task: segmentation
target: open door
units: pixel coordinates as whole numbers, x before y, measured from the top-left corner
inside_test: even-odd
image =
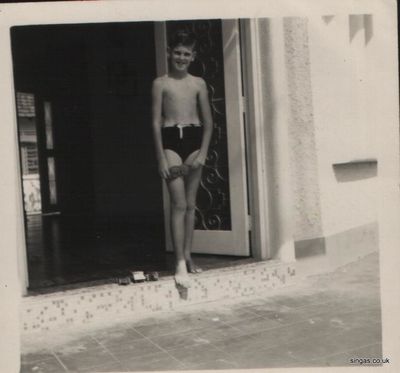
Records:
[[[247,200],[244,120],[241,68],[239,20],[219,20],[203,21],[181,21],[155,24],[158,76],[167,73],[166,48],[167,33],[181,27],[191,28],[201,41],[198,46],[199,59],[197,69],[193,74],[202,76],[208,85],[215,129],[207,161],[207,165],[204,169],[198,196],[193,247],[193,253],[245,256],[250,256],[249,239],[249,221]],[[172,250],[169,222],[169,198],[167,189],[164,184],[164,200],[167,250]]]

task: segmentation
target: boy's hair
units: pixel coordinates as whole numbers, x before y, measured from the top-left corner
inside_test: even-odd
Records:
[[[175,31],[169,39],[169,47],[172,49],[180,45],[187,47],[191,47],[193,51],[194,49],[195,51],[196,44],[196,40],[194,34],[188,31],[182,29],[180,30]]]

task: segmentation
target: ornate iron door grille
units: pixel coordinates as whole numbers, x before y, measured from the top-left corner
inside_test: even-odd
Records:
[[[231,230],[231,217],[229,183],[228,151],[227,146],[227,131],[224,82],[224,68],[221,20],[194,20],[192,21],[173,21],[167,22],[167,34],[171,35],[177,30],[186,30],[194,33],[197,41],[197,56],[190,68],[190,73],[203,78],[208,86],[209,96],[213,117],[214,129],[206,164],[204,168],[197,199],[195,230]]]

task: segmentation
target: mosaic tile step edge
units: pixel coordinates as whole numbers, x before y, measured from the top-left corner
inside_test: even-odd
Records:
[[[178,290],[172,277],[162,278],[158,281],[133,284],[122,286],[115,284],[72,290],[50,294],[27,297],[22,300],[21,309],[21,330],[23,334],[67,328],[93,325],[107,321],[111,322],[129,318],[150,316],[157,312],[177,310],[188,305],[260,294],[267,290],[282,287],[292,284],[296,275],[295,263],[284,263],[277,261],[269,261],[246,264],[228,268],[208,270],[201,274],[190,275],[192,284],[191,288],[183,292]]]

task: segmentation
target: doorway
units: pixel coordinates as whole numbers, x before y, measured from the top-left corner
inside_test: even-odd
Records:
[[[152,22],[29,26],[14,27],[11,33],[16,95],[29,95],[34,109],[33,126],[36,135],[37,161],[37,192],[41,205],[35,215],[28,213],[25,203],[25,220],[29,281],[29,290],[34,291],[67,285],[110,280],[131,270],[151,270],[166,271],[173,260],[171,254],[165,252],[166,236],[163,193],[157,170],[151,127],[151,82],[159,72],[160,61],[158,25]],[[220,139],[230,131],[229,126],[243,135],[242,108],[242,95],[240,83],[240,60],[237,23],[225,23],[219,20],[205,22],[187,21],[186,25],[197,28],[202,35],[208,35],[208,41],[219,56],[200,61],[197,67],[207,73],[206,80],[212,82],[209,89],[217,125],[215,133]],[[209,165],[210,172],[205,173],[202,193],[199,193],[200,205],[207,200],[210,191],[219,198],[213,200],[225,207],[225,211],[234,210],[247,219],[248,211],[244,204],[239,212],[234,202],[238,200],[235,182],[228,177],[238,172],[227,163],[236,159],[238,149],[244,152],[244,143],[234,143],[226,136],[225,143],[226,148],[212,153]],[[221,236],[238,232],[229,215],[222,227],[209,218],[198,222],[201,243],[196,250],[198,260],[207,267],[230,265],[243,257],[249,258],[248,233],[247,226],[242,225],[247,252],[236,252],[227,250],[214,252],[212,248],[216,242],[228,242]],[[213,181],[221,175],[227,177],[227,193]],[[18,114],[18,123],[21,134],[22,120]],[[231,115],[236,115],[236,122],[229,121]],[[206,253],[223,254],[212,257]],[[245,182],[243,173],[238,180]],[[24,185],[23,192],[26,199],[27,191]],[[212,64],[218,67],[213,73]]]

